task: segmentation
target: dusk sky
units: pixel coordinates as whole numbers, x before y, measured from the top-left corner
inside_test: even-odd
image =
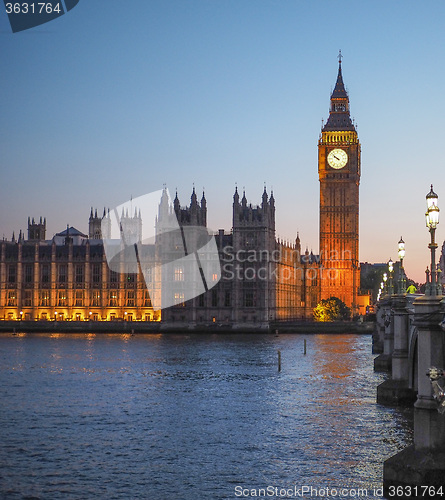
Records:
[[[377,262],[397,259],[397,243],[402,235],[406,243],[405,267],[409,277],[424,282],[424,270],[429,263],[428,234],[425,224],[425,196],[433,182],[444,216],[436,231],[440,249],[445,236],[444,118],[445,114],[445,1],[425,1],[181,0],[81,0],[73,10],[56,20],[33,29],[12,34],[4,8],[0,15],[1,64],[0,121],[1,200],[0,235],[10,239],[13,231],[26,230],[28,217],[47,216],[47,238],[71,225],[87,233],[90,209],[114,206],[167,185],[173,195],[176,187],[182,205],[189,204],[193,183],[200,197],[205,187],[209,228],[230,230],[235,184],[254,205],[260,203],[264,184],[275,193],[277,237],[293,240],[299,230],[303,247],[318,253],[319,185],[317,167],[317,146],[322,120],[328,117],[330,92],[336,82],[339,48],[343,55],[343,74],[362,147],[362,173],[360,191],[360,261]]]

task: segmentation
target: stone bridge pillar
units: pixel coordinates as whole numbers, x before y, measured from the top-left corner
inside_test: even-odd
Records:
[[[390,296],[387,296],[379,302],[382,310],[382,320],[384,324],[384,348],[383,353],[378,356],[374,361],[374,370],[378,372],[385,371],[391,371],[392,361],[392,357],[394,346],[394,326],[393,315],[391,312],[391,306],[392,300]]]
[[[376,316],[375,328],[373,333],[373,337],[372,354],[379,354],[383,353],[384,347],[384,311],[380,305],[377,305]]]
[[[407,299],[406,295],[393,295],[391,302],[392,307],[393,337],[394,347],[392,355],[392,378],[379,385],[377,389],[377,403],[393,406],[414,404],[415,398],[415,393],[409,386],[409,313],[407,310]]]
[[[416,299],[414,303],[415,325],[418,329],[418,354],[419,358],[418,383],[418,395],[414,412],[414,445],[407,448],[384,463],[384,487],[387,494],[389,486],[427,486],[443,487],[445,474],[445,414],[440,414],[437,409],[438,405],[434,399],[430,381],[426,374],[430,367],[445,368],[444,334],[439,325],[443,317],[443,309],[442,296],[424,296]]]

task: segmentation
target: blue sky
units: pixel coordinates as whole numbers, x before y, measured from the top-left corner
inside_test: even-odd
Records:
[[[318,252],[319,187],[317,169],[317,145],[322,119],[328,116],[330,92],[336,80],[338,49],[343,52],[343,76],[350,95],[351,113],[357,122],[362,151],[360,261],[381,262],[396,257],[398,240],[402,234],[407,246],[405,265],[409,276],[422,281],[429,258],[428,235],[424,221],[425,197],[432,182],[437,193],[445,197],[443,138],[445,59],[442,52],[445,45],[445,3],[441,0],[420,3],[412,1],[194,0],[132,0],[82,0],[71,12],[52,22],[24,32],[12,34],[4,10],[0,15],[0,120],[1,127],[0,144],[0,236],[11,237],[12,231],[26,230],[27,216],[47,216],[49,238],[69,223],[86,232],[90,207],[111,207],[162,187],[165,182],[172,192],[177,187],[182,205],[189,202],[193,184],[200,193],[205,187],[209,228],[230,230],[233,189],[245,187],[249,202],[259,204],[265,181],[276,197],[277,236],[292,240],[299,230],[303,246]],[[438,228],[438,242],[444,241],[445,219]]]

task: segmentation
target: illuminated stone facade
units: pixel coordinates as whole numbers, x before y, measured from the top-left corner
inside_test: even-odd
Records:
[[[360,171],[360,145],[355,127],[350,117],[349,98],[344,86],[340,58],[337,82],[331,97],[330,115],[322,130],[318,145],[318,167],[320,186],[320,257],[323,268],[321,283],[321,300],[336,296],[343,301],[354,313],[358,312],[358,299],[360,284],[359,249],[359,193]]]
[[[91,238],[74,228],[68,228],[64,231],[55,235],[52,240],[44,240],[45,232],[41,230],[37,238],[32,223],[28,222],[29,228],[28,234],[34,236],[25,240],[21,237],[16,241],[0,242],[0,319],[76,321],[93,320],[143,320],[148,321],[160,319],[160,315],[153,311],[148,293],[141,275],[116,273],[109,270],[106,260],[101,236],[94,232],[97,217],[90,217],[90,232]]]
[[[161,319],[161,313],[153,310],[150,297],[142,274],[111,271],[107,264],[101,232],[102,227],[109,233],[109,215],[105,210],[101,218],[91,209],[88,236],[71,227],[57,234],[50,240],[45,240],[46,222],[28,222],[28,240],[21,235],[17,240],[0,242],[0,319],[8,320],[107,321],[156,321]],[[214,323],[234,326],[255,325],[266,327],[273,320],[310,318],[319,297],[319,269],[318,258],[306,251],[302,256],[299,236],[293,244],[275,239],[275,199],[264,190],[260,206],[249,205],[244,193],[241,200],[236,189],[233,200],[233,230],[227,235],[222,229],[215,236],[222,269],[222,278],[216,285],[205,293],[185,302],[179,296],[174,306],[162,310],[162,320],[168,323],[195,325]],[[173,203],[173,209],[180,226],[207,227],[207,203],[204,195],[199,203],[193,189],[190,206],[181,208],[177,195]],[[179,245],[165,245],[161,234],[153,245],[142,245],[145,262],[161,254],[172,262],[182,256]],[[135,211],[134,215],[122,214],[121,223],[134,230],[136,240],[140,237],[142,224],[139,212]],[[175,269],[174,279],[180,290],[181,269]],[[169,212],[160,200],[158,219]]]

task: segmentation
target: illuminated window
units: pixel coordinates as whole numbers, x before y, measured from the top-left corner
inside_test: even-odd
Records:
[[[218,279],[218,275],[217,273],[213,273],[212,276],[212,281],[217,281]]]
[[[100,306],[100,293],[98,290],[94,290],[92,291],[91,306],[95,307]]]
[[[39,302],[40,306],[49,306],[49,291],[41,291],[40,294],[39,298]]]
[[[16,306],[16,292],[14,291],[9,291],[8,294],[8,298],[7,305],[10,306]]]
[[[184,281],[184,271],[182,267],[180,268],[175,268],[175,272],[174,279],[176,281]]]
[[[184,306],[184,300],[185,302],[184,293],[175,293],[174,296],[174,301],[175,305],[180,305]]]
[[[109,306],[113,307],[117,306],[117,290],[111,290],[109,293]]]
[[[65,306],[68,304],[66,304],[67,302],[66,291],[59,291],[58,296],[58,300],[57,305],[60,306]]]

